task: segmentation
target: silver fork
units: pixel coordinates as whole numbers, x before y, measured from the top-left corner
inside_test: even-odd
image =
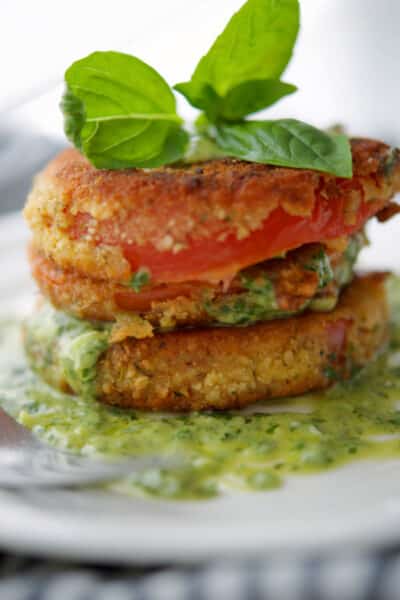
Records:
[[[169,468],[177,464],[175,460],[156,457],[131,458],[117,461],[106,462],[58,450],[42,443],[27,429],[18,423],[4,411],[0,407],[0,487],[9,488],[38,487],[68,487],[112,481],[124,476],[153,468]]]

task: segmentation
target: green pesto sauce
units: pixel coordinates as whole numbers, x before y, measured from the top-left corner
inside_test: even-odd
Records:
[[[250,490],[269,490],[281,486],[289,474],[307,474],[336,467],[355,460],[400,457],[400,280],[392,280],[389,285],[393,312],[392,340],[389,350],[349,382],[339,383],[326,392],[306,395],[274,404],[260,403],[251,411],[178,415],[160,415],[110,408],[84,398],[62,394],[43,384],[27,367],[21,348],[18,322],[2,322],[0,329],[0,403],[21,422],[50,444],[87,454],[101,454],[114,457],[145,454],[182,455],[185,460],[184,466],[167,471],[151,470],[112,485],[122,493],[138,493],[167,498],[205,498],[217,495],[227,488]]]
[[[336,306],[338,299],[337,290],[329,295],[317,295],[307,300],[295,311],[284,311],[278,307],[274,284],[266,273],[253,277],[250,270],[241,271],[241,284],[244,291],[239,294],[234,294],[227,299],[223,297],[219,300],[206,301],[203,308],[215,321],[219,325],[235,325],[246,326],[261,321],[287,317],[301,313],[307,309],[320,312],[331,311]],[[353,276],[353,268],[359,253],[366,242],[364,233],[358,233],[350,238],[349,245],[335,269],[332,268],[329,257],[322,247],[302,266],[306,269],[317,273],[319,291],[323,291],[334,279],[340,288],[349,283]]]
[[[61,380],[65,381],[74,392],[86,399],[94,398],[94,385],[97,373],[97,363],[100,356],[107,348],[109,335],[110,325],[98,323],[77,319],[61,311],[54,310],[49,304],[44,304],[42,308],[32,316],[24,327],[25,344],[30,360],[38,373],[43,375],[46,381],[55,385]]]

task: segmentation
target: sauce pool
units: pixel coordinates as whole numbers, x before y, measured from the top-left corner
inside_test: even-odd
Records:
[[[20,323],[10,320],[0,322],[0,404],[21,423],[32,430],[46,442],[71,451],[87,454],[98,454],[114,457],[158,454],[184,457],[184,466],[165,470],[152,469],[113,484],[113,488],[123,493],[137,493],[167,498],[196,499],[214,497],[227,488],[247,490],[268,490],[279,488],[290,474],[308,474],[334,468],[356,460],[400,457],[400,280],[393,278],[389,281],[389,294],[392,307],[392,337],[389,349],[350,381],[338,383],[328,391],[310,394],[274,403],[259,403],[249,411],[179,415],[153,414],[107,407],[94,401],[60,393],[40,381],[27,366],[21,345]]]

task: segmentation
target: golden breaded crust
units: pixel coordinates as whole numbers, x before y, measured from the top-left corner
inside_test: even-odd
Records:
[[[161,293],[156,300],[148,301],[147,305],[134,307],[137,300],[137,294],[133,289],[111,281],[102,281],[80,275],[78,271],[61,269],[55,262],[45,257],[33,247],[30,247],[28,253],[33,276],[42,293],[57,309],[65,311],[81,319],[107,321],[115,321],[120,313],[137,313],[149,320],[156,328],[167,329],[177,326],[212,324],[214,319],[205,312],[204,303],[215,300],[228,301],[233,295],[244,291],[240,283],[240,276],[233,279],[229,287],[225,291],[222,285],[217,285],[189,283],[185,286],[159,286],[154,289]],[[308,263],[320,249],[320,245],[312,244],[290,252],[285,258],[271,260],[244,271],[242,275],[256,277],[258,273],[265,274],[274,281],[280,310],[289,311],[296,311],[306,300],[315,296],[319,290],[317,273],[309,268]],[[342,253],[336,253],[332,260],[339,260]],[[163,298],[162,293],[163,289],[170,295]]]
[[[334,279],[321,289],[316,269],[311,267],[313,259],[321,253],[323,246],[318,244],[309,244],[290,252],[285,257],[269,260],[240,272],[225,289],[221,284],[213,286],[198,282],[176,285],[150,287],[146,293],[138,294],[131,288],[112,281],[102,281],[82,276],[76,270],[63,270],[31,246],[29,250],[29,259],[33,275],[43,295],[56,308],[83,320],[114,322],[113,342],[116,336],[121,340],[125,331],[125,337],[145,337],[144,332],[152,338],[153,331],[169,331],[176,328],[213,326],[236,322],[221,315],[221,307],[225,306],[225,313],[234,310],[236,303],[242,303],[239,312],[246,313],[246,301],[249,291],[243,287],[243,280],[259,280],[261,285],[268,279],[276,302],[276,310],[286,313],[302,312],[308,302],[322,296],[331,298],[333,303],[328,310],[333,308],[344,281],[338,282]],[[346,240],[341,250],[327,249],[330,265],[334,270],[341,264],[348,264],[344,255],[347,245]],[[275,318],[273,314],[259,315],[258,320],[269,320]]]
[[[177,253],[186,248],[190,240],[211,239],[223,240],[231,234],[242,240],[259,228],[274,209],[280,207],[291,215],[310,216],[318,197],[329,199],[345,198],[345,221],[350,225],[361,201],[380,200],[385,204],[400,186],[400,155],[382,143],[370,140],[352,140],[354,176],[350,181],[314,171],[283,168],[229,159],[223,159],[179,167],[165,167],[149,170],[132,169],[119,171],[97,170],[76,150],[70,149],[61,153],[37,176],[25,210],[25,215],[34,235],[35,246],[64,268],[75,268],[84,274],[104,280],[113,279],[122,282],[130,279],[130,266],[116,240],[139,246],[150,244],[160,252],[169,251]]]
[[[139,340],[128,339],[110,346],[98,363],[97,395],[103,402],[124,407],[152,410],[178,411],[239,408],[265,398],[274,398],[293,395],[327,387],[332,383],[332,371],[348,378],[353,368],[365,365],[388,339],[388,309],[384,282],[385,276],[380,273],[357,278],[344,292],[337,308],[329,314],[312,314],[240,328],[190,330],[156,335],[149,339]]]

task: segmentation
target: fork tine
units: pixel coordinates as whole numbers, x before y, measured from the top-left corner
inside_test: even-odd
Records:
[[[0,487],[12,488],[31,487],[64,487],[79,486],[103,482],[112,481],[127,475],[149,469],[161,469],[170,468],[178,464],[176,460],[157,457],[143,457],[115,462],[104,462],[48,449],[44,448],[35,452],[0,450]]]

